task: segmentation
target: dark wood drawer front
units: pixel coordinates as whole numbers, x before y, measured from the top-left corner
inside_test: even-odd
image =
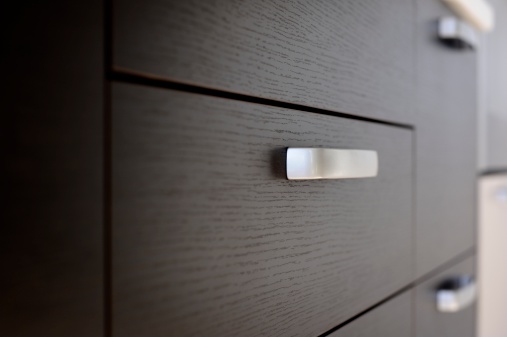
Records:
[[[409,123],[413,122],[414,74],[414,40],[413,2],[404,0],[287,1],[251,1],[229,0],[216,1],[118,0],[114,5],[114,67],[183,82],[347,113],[388,120]]]
[[[412,328],[413,324],[412,319],[412,292],[406,292],[365,314],[361,317],[331,334],[327,337],[410,337],[412,333]]]
[[[415,310],[416,318],[416,337],[472,337],[476,336],[476,305],[474,304],[458,312],[441,312],[437,310],[436,291],[441,284],[451,278],[467,275],[475,275],[475,258],[471,257],[462,262],[457,264],[416,287],[416,306]]]
[[[253,336],[268,335],[291,336],[316,336],[381,300],[409,282],[412,276],[411,163],[412,134],[409,130],[363,122],[174,91],[116,83],[113,88],[113,320],[115,336]],[[379,153],[379,176],[374,178],[337,180],[288,181],[285,177],[285,154],[287,146],[373,149]]]
[[[417,208],[417,273],[420,277],[473,246],[475,241],[476,175],[476,54],[472,51],[455,50],[441,44],[435,38],[436,21],[439,17],[450,14],[440,0],[418,0],[418,37],[417,41],[418,59],[418,91],[416,139],[417,167]]]

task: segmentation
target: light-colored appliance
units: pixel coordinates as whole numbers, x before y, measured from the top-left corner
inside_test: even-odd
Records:
[[[507,337],[507,331],[507,174],[484,175],[479,181],[479,221],[478,233],[479,239],[478,254],[479,258],[478,269],[479,280],[478,323],[478,337]]]

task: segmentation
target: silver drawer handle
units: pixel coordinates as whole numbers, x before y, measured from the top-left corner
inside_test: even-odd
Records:
[[[288,148],[286,165],[287,169],[287,179],[292,180],[323,179],[337,179],[354,178],[375,177],[378,173],[378,156],[376,151],[362,150],[328,149],[329,148]]]
[[[437,292],[437,309],[441,312],[457,312],[471,305],[475,301],[477,292],[475,280],[469,276],[463,276],[447,281]]]
[[[475,49],[478,44],[478,38],[477,34],[473,28],[463,21],[455,17],[443,17],[439,19],[438,26],[438,34],[439,38],[449,46],[456,49]]]

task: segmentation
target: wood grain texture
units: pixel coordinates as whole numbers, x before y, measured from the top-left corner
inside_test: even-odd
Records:
[[[365,309],[408,283],[412,278],[411,161],[412,133],[408,130],[340,118],[167,90],[116,83],[113,88],[113,184],[114,336],[317,336]],[[285,177],[285,153],[288,146],[373,149],[379,152],[380,172],[377,178],[344,180],[288,181]]]
[[[476,199],[476,96],[476,54],[472,51],[462,51],[449,48],[436,40],[436,18],[450,13],[441,2],[436,0],[419,0],[418,4],[417,73],[417,110],[416,143],[417,162],[416,187],[417,275],[421,276],[474,245],[475,239]]]
[[[353,0],[327,1],[271,0],[267,1],[221,0],[217,1],[135,0],[118,0],[114,7],[114,64],[117,69],[127,69],[182,82],[189,83],[336,111],[404,123],[413,123],[414,79],[414,10],[412,1],[398,0]]]
[[[2,120],[0,128],[2,162],[1,166],[0,255],[1,274],[0,283],[0,335],[6,337],[63,336],[103,336],[103,262],[102,147],[103,89],[102,2],[93,0],[84,2],[48,1],[3,2],[0,11],[2,50],[0,56],[2,67],[1,95],[2,107]]]
[[[327,337],[408,337],[412,335],[413,322],[412,313],[412,299],[413,293],[410,291],[402,294],[369,312],[368,313],[331,334]]]
[[[476,304],[455,313],[442,313],[437,310],[436,305],[436,291],[441,283],[453,277],[464,275],[475,275],[475,257],[470,257],[417,286],[415,290],[415,318],[416,332],[415,337],[433,337],[437,336],[448,337],[472,337],[476,336]]]

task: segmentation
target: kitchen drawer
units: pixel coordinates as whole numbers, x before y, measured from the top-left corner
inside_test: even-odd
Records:
[[[412,312],[412,292],[406,292],[392,299],[362,316],[331,334],[327,337],[408,337],[412,336],[413,323]]]
[[[416,198],[417,276],[422,276],[472,247],[475,241],[476,197],[476,95],[476,53],[471,50],[457,50],[443,44],[436,39],[437,18],[452,13],[438,0],[417,0],[418,5],[417,70],[417,104],[416,147],[417,158],[416,163]]]
[[[287,1],[261,1],[221,0],[217,1],[117,0],[113,8],[113,52],[114,70],[142,73],[146,76],[164,78],[169,80],[321,108],[334,111],[405,123],[413,123],[414,79],[414,5],[413,1],[395,0]]]
[[[416,304],[415,308],[416,326],[416,337],[472,337],[476,335],[476,307],[475,303],[468,306],[457,312],[442,312],[437,309],[437,304],[436,295],[437,289],[441,288],[444,283],[457,277],[468,276],[475,276],[475,257],[470,257],[462,262],[458,263],[435,276],[416,287]]]
[[[260,336],[317,336],[397,291],[412,280],[412,196],[411,192],[412,132],[405,129],[353,120],[175,91],[124,84],[113,84],[113,328],[116,336]],[[338,180],[287,180],[285,174],[286,147],[368,148],[379,152],[379,175],[374,178]]]

